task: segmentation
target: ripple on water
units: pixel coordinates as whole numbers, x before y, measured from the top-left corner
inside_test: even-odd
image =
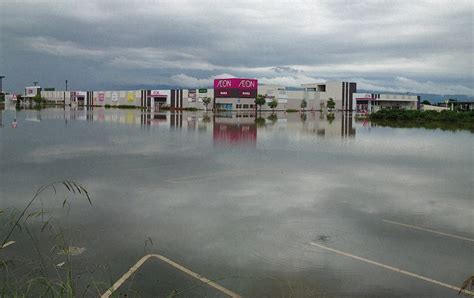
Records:
[[[266,224],[256,219],[245,217],[245,221],[240,223],[240,229],[244,230],[250,224],[252,232],[247,234],[248,242],[245,249],[250,256],[255,259],[271,265],[291,271],[322,272],[327,271],[328,263],[326,257],[328,252],[320,252],[309,245],[310,242],[323,243],[327,245],[331,243],[343,241],[351,237],[350,233],[341,227],[337,227],[331,224],[332,220],[296,219],[284,219],[273,221],[271,225]],[[349,273],[349,271],[339,270],[335,272],[341,274]],[[334,268],[330,269],[334,273]]]

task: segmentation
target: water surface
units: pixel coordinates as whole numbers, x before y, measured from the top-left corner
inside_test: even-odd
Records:
[[[388,220],[474,239],[473,203],[474,135],[468,131],[445,131],[437,129],[380,127],[357,121],[338,112],[334,117],[319,113],[287,113],[252,115],[197,113],[144,113],[134,110],[78,110],[48,109],[40,111],[1,111],[0,208],[23,207],[39,186],[54,181],[68,179],[84,184],[92,197],[92,207],[82,200],[73,200],[66,215],[61,205],[67,192],[42,194],[43,205],[71,228],[71,244],[87,248],[83,254],[72,258],[78,272],[84,269],[96,280],[114,282],[142,256],[151,252],[163,255],[243,296],[263,297],[286,296],[300,297],[313,296],[458,296],[455,291],[310,245],[315,243],[457,286],[473,273],[474,243],[393,224]],[[197,281],[154,259],[145,265],[133,281],[120,290],[142,296],[166,295],[175,289],[187,289]],[[222,296],[219,292],[204,286],[185,291],[184,296]],[[15,244],[18,253],[31,247],[25,239]],[[44,240],[42,246],[53,246],[51,242]]]

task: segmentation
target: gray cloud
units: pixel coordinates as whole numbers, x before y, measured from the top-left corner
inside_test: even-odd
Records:
[[[92,89],[129,83],[133,84],[146,83],[178,84],[187,85],[195,82],[201,86],[215,76],[224,73],[240,76],[256,77],[267,83],[286,83],[292,86],[313,79],[347,79],[356,78],[362,87],[376,87],[380,90],[441,93],[455,93],[473,95],[473,4],[469,1],[337,1],[224,1],[82,1],[70,2],[42,1],[40,6],[33,1],[7,1],[0,2],[0,71],[6,75],[5,89],[20,90],[34,80],[46,85],[61,86],[66,77],[77,88]]]

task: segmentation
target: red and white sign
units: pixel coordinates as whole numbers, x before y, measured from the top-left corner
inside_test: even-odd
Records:
[[[99,92],[98,95],[98,99],[101,103],[102,102],[105,100],[105,93],[103,92]]]
[[[253,90],[257,90],[258,86],[258,80],[254,79],[231,78],[230,78],[226,79],[215,79],[214,82],[214,89],[236,89]]]
[[[167,99],[167,95],[168,96],[163,90],[159,91],[161,90],[151,90],[150,93],[151,94],[147,97],[152,97],[156,98]]]
[[[25,96],[28,97],[32,97],[36,96],[38,92],[39,86],[34,86],[32,87],[26,87],[25,90]]]

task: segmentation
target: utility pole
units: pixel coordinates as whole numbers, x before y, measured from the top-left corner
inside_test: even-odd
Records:
[[[5,77],[6,76],[0,75],[0,93],[3,93],[3,83],[2,82]]]
[[[69,90],[68,89],[68,80],[65,80],[65,91]]]

